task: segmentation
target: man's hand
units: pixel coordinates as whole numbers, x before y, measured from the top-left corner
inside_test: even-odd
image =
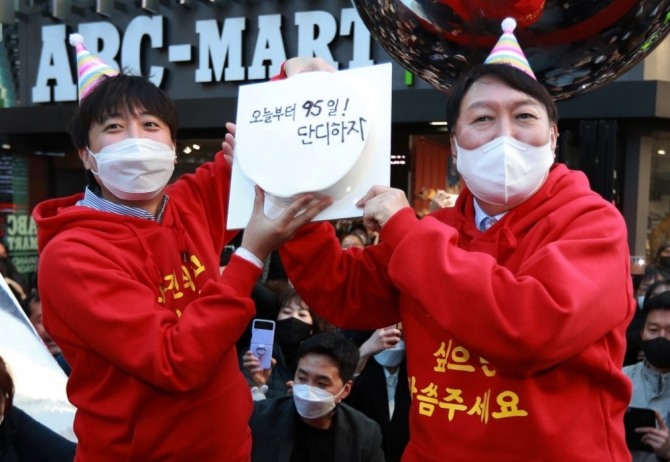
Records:
[[[643,434],[641,441],[646,444],[652,447],[656,455],[664,459],[670,458],[670,444],[668,427],[659,413],[655,412],[658,427],[640,427],[635,429],[635,432]]]
[[[354,374],[360,374],[365,367],[369,358],[386,349],[395,346],[402,338],[402,332],[395,323],[394,325],[388,327],[375,330],[371,336],[363,343],[359,349],[359,360]]]
[[[310,222],[333,202],[331,198],[316,199],[310,194],[301,195],[275,219],[268,218],[264,212],[264,204],[265,196],[260,187],[255,186],[255,197],[253,211],[249,222],[244,231],[241,246],[263,261],[276,249],[286,241],[290,239],[301,226]]]
[[[307,72],[317,71],[336,72],[335,68],[331,66],[328,62],[321,58],[306,58],[297,57],[287,60],[284,64],[284,71],[288,77],[290,77],[300,73]]]
[[[227,122],[225,125],[228,132],[226,134],[222,143],[222,149],[225,157],[229,165],[232,165],[236,140],[235,141],[236,125],[231,122]]]
[[[357,202],[355,206],[364,208],[363,215],[363,223],[365,227],[374,231],[379,231],[387,221],[401,209],[409,206],[409,203],[403,191],[398,189],[378,185],[371,188],[366,195]]]
[[[402,338],[402,331],[396,327],[396,324],[388,327],[375,330],[373,334],[363,343],[359,349],[359,353],[361,357],[364,356],[370,357],[388,348],[395,346]]]

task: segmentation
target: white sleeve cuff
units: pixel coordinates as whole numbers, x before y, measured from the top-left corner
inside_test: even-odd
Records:
[[[241,247],[239,247],[235,250],[235,254],[255,265],[259,268],[263,269],[263,262],[259,259],[251,252]]]

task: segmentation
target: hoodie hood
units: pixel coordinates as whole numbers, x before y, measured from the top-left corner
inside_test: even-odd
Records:
[[[37,225],[37,239],[38,249],[40,253],[57,235],[61,235],[65,231],[91,233],[109,242],[127,237],[135,236],[130,227],[125,223],[132,221],[133,225],[142,228],[156,227],[156,223],[148,220],[119,215],[112,213],[100,211],[84,206],[76,206],[77,202],[83,199],[83,192],[72,196],[47,200],[38,204],[33,213],[33,217]]]
[[[513,208],[488,232],[483,233],[478,230],[475,223],[473,202],[475,198],[466,185],[461,192],[454,207],[441,209],[431,214],[441,221],[452,223],[459,229],[459,245],[469,250],[481,250],[500,257],[505,257],[499,252],[510,253],[518,246],[517,236],[526,236],[537,222],[555,217],[561,217],[554,222],[557,228],[571,223],[573,211],[582,209],[575,207],[565,207],[576,201],[585,204],[591,204],[595,207],[602,207],[602,197],[590,189],[587,177],[582,172],[569,170],[564,164],[554,164],[545,182],[537,192],[526,200]]]

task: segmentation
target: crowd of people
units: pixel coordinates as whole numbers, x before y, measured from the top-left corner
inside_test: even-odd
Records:
[[[263,213],[264,192],[257,187],[251,219],[242,233],[225,230],[235,127],[230,123],[220,153],[193,173],[169,182],[174,169],[177,123],[175,104],[146,78],[119,73],[90,54],[78,36],[72,37],[80,66],[80,104],[69,130],[89,180],[83,194],[41,202],[33,212],[38,228],[40,295],[24,296],[24,308],[55,358],[62,356],[69,370],[68,397],[75,407],[76,446],[52,438],[38,446],[54,457],[17,460],[132,460],[396,462],[574,460],[619,462],[670,458],[668,381],[670,366],[670,283],[657,271],[638,309],[630,273],[626,228],[619,211],[591,190],[584,175],[555,162],[558,111],[546,88],[536,80],[508,25],[504,27],[505,53],[497,45],[485,63],[465,71],[448,93],[447,118],[457,169],[466,184],[453,207],[438,207],[426,217],[418,218],[402,190],[376,185],[356,204],[363,210],[360,221],[312,222],[333,200],[304,193],[272,220]],[[270,367],[265,369],[249,346],[249,328],[260,313],[276,325]],[[16,434],[10,427],[28,419],[10,404],[14,386],[0,367],[0,437]],[[631,429],[647,450],[630,453],[624,419],[629,406],[654,409],[657,426]],[[295,58],[285,62],[280,79],[311,70],[330,70],[323,60]],[[268,264],[281,262],[281,277],[269,277]],[[222,259],[225,247],[241,236],[233,252]],[[623,368],[628,349],[635,361]]]

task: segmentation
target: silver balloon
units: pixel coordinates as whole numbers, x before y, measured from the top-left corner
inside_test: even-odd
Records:
[[[352,0],[360,16],[380,46],[404,67],[439,90],[447,91],[457,77],[469,66],[483,62],[501,35],[501,21],[509,15],[517,20],[516,36],[538,80],[544,83],[556,100],[566,99],[599,87],[613,80],[639,62],[660,43],[670,30],[670,0],[380,0]]]

